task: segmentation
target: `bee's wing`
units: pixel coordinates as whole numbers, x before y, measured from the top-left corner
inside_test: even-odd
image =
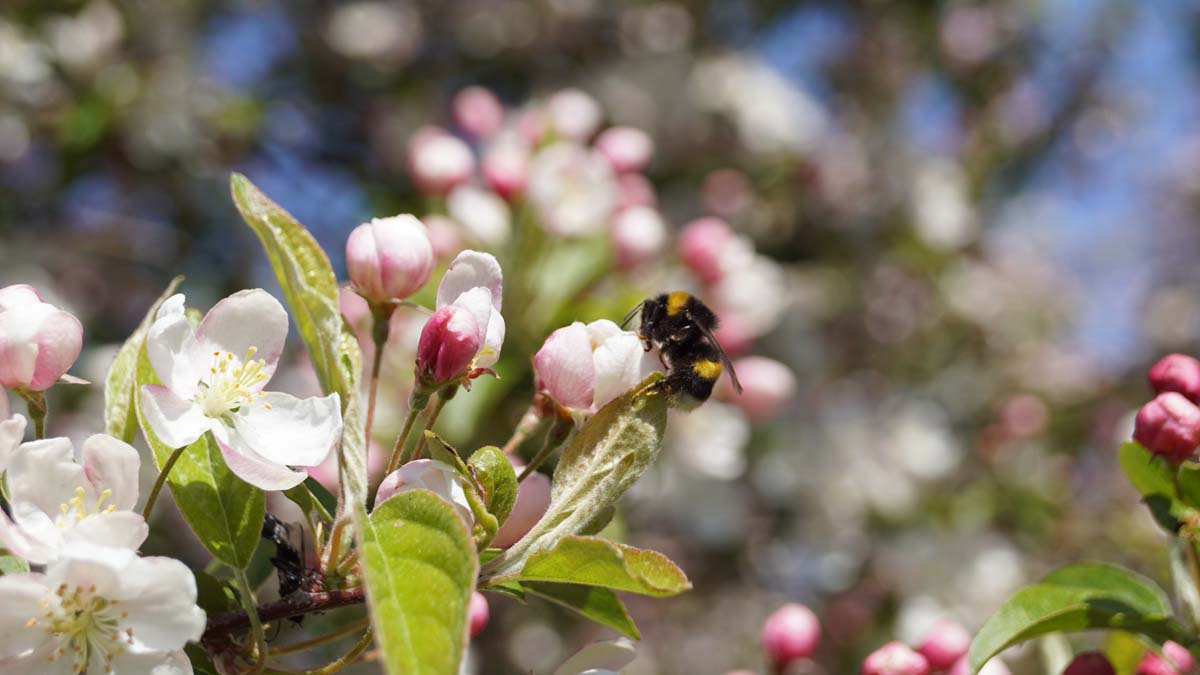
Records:
[[[641,310],[645,304],[645,301],[639,303],[628,312],[621,323],[621,328],[624,329]]]
[[[727,369],[735,389],[740,396],[743,390],[737,377],[736,372],[731,361],[711,330],[704,326],[694,323],[697,327],[706,337],[716,349],[722,362]]]

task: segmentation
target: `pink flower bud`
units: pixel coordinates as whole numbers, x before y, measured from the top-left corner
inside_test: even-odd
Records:
[[[692,221],[683,227],[678,243],[680,256],[685,265],[705,284],[712,284],[724,277],[727,269],[723,259],[731,242],[735,239],[734,233],[725,222],[716,218],[706,217]]]
[[[493,547],[506,548],[515,543],[527,534],[546,512],[550,503],[551,489],[551,481],[545,474],[535,471],[528,476],[519,485],[516,501],[511,512],[491,543]],[[521,467],[517,461],[513,461],[514,467],[520,472]]]
[[[496,134],[503,125],[505,113],[503,106],[497,97],[488,89],[478,86],[470,86],[458,92],[452,101],[452,114],[457,125],[465,133],[476,138],[488,138]]]
[[[1105,655],[1098,651],[1078,653],[1064,671],[1062,675],[1115,675],[1115,670]]]
[[[625,209],[639,206],[654,207],[657,203],[657,195],[653,185],[642,173],[627,173],[618,175],[616,179],[617,193],[617,208]]]
[[[1180,393],[1168,392],[1159,395],[1141,408],[1136,417],[1133,438],[1155,454],[1159,454],[1174,462],[1180,462],[1188,458],[1200,444],[1200,409]]]
[[[933,626],[917,649],[926,658],[932,670],[937,671],[949,669],[960,659],[967,654],[972,638],[971,634],[961,625],[952,621],[941,621]]]
[[[1194,402],[1200,403],[1200,361],[1190,356],[1175,353],[1165,356],[1152,366],[1148,373],[1150,384],[1156,393],[1175,392],[1182,394]]]
[[[406,298],[421,288],[429,278],[434,264],[433,248],[424,225],[413,216],[405,214],[387,218],[376,218],[355,228],[347,239],[346,254],[349,276],[355,287],[362,295],[377,302]]]
[[[411,176],[418,189],[427,194],[442,195],[469,179],[474,169],[474,158],[469,147],[462,141],[442,129],[434,127],[423,127],[416,132],[409,143],[408,164]]]
[[[818,618],[808,607],[795,603],[788,603],[779,608],[766,619],[761,629],[760,640],[766,657],[776,670],[781,671],[794,661],[812,658],[820,642],[821,630]]]
[[[666,226],[660,214],[653,208],[641,206],[626,209],[618,213],[609,226],[610,235],[613,245],[618,266],[624,269],[632,269],[657,258],[665,246],[667,235]]]
[[[419,459],[407,463],[384,478],[378,487],[375,501],[377,505],[398,494],[417,489],[423,489],[432,492],[453,506],[468,528],[474,524],[474,517],[470,509],[458,471],[453,467],[439,461],[428,459]]]
[[[610,163],[616,172],[621,173],[641,171],[649,164],[654,150],[654,144],[649,135],[638,128],[620,126],[607,129],[596,140],[595,147]]]
[[[736,393],[729,378],[721,378],[717,385],[722,398],[727,399],[739,406],[752,419],[758,421],[768,420],[775,416],[783,406],[795,396],[797,385],[796,377],[787,366],[775,360],[760,356],[750,356],[737,359],[733,364],[743,388],[741,394]]]
[[[925,657],[898,641],[894,641],[884,645],[869,655],[862,664],[861,675],[928,675],[930,671],[929,665]]]
[[[1135,675],[1181,675],[1192,672],[1195,665],[1195,659],[1187,649],[1181,645],[1172,641],[1167,641],[1163,646],[1162,655],[1149,651],[1144,656],[1135,671]]]
[[[547,115],[554,131],[564,138],[576,141],[583,141],[589,138],[600,125],[602,114],[600,106],[592,96],[577,88],[569,88],[554,94],[549,100],[547,106]]]
[[[416,358],[418,377],[426,384],[431,385],[445,383],[464,374],[484,343],[486,325],[481,325],[469,310],[451,303],[440,308],[426,322],[419,339]]]
[[[0,386],[12,389],[22,388],[34,391],[42,391],[52,386],[74,363],[82,349],[82,327],[78,319],[69,313],[43,301],[37,291],[27,285],[14,285],[0,289]]]
[[[475,590],[470,598],[468,611],[469,621],[469,634],[472,639],[479,634],[488,624],[490,612],[488,603],[486,597],[481,593]]]
[[[484,180],[491,189],[505,199],[511,201],[525,192],[530,170],[530,154],[527,146],[517,139],[507,135],[498,139],[484,150],[481,169]]]

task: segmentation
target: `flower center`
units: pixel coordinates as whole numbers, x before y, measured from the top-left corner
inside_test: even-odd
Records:
[[[89,654],[93,652],[99,655],[105,663],[104,672],[112,672],[111,660],[133,643],[133,628],[121,628],[118,622],[128,616],[128,612],[118,609],[119,601],[98,596],[94,585],[87,588],[78,585],[73,588],[64,583],[53,592],[58,598],[58,603],[51,603],[48,597],[42,597],[41,605],[45,611],[41,616],[33,616],[25,623],[28,628],[40,626],[58,643],[58,647],[47,658],[51,662],[70,657],[73,671],[85,672],[89,659]]]
[[[230,352],[213,351],[213,363],[207,380],[202,382],[194,400],[208,417],[219,418],[236,411],[243,405],[251,404],[256,398],[265,396],[260,387],[270,377],[264,372],[265,360],[252,358],[258,349],[252,346],[248,350],[244,358],[239,360]]]
[[[113,504],[103,505],[112,495],[112,489],[105,489],[98,496],[94,505],[90,509],[86,502],[86,495],[83,487],[77,487],[73,498],[64,503],[60,504],[59,508],[61,515],[56,521],[60,528],[68,527],[90,515],[115,511],[117,507]]]

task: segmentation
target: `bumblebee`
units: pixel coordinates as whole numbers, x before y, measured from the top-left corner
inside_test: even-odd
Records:
[[[709,398],[716,382],[726,367],[738,394],[742,391],[732,364],[714,336],[719,321],[715,313],[700,300],[685,291],[675,291],[644,300],[625,317],[624,325],[640,312],[639,335],[647,351],[657,348],[667,373],[660,386],[677,397],[677,405],[686,409],[694,408]]]

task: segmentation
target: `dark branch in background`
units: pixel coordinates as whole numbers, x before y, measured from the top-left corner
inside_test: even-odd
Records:
[[[353,589],[319,592],[298,591],[284,598],[258,606],[257,613],[263,624],[305,614],[330,610],[363,603],[365,599],[363,587]],[[220,613],[209,617],[206,629],[201,639],[202,644],[212,652],[216,647],[218,652],[228,641],[230,635],[247,630],[250,625],[246,612],[238,610]]]

